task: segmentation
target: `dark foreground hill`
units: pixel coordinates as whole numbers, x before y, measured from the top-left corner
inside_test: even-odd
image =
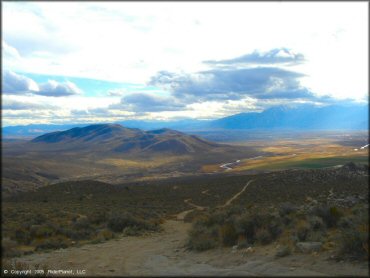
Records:
[[[89,149],[110,151],[118,153],[143,153],[147,154],[156,153],[174,154],[179,155],[191,153],[202,153],[207,152],[214,148],[224,147],[218,144],[207,141],[200,138],[182,133],[174,130],[166,129],[162,129],[149,131],[145,131],[134,128],[126,128],[118,124],[98,124],[85,127],[78,127],[63,131],[48,133],[33,139],[31,143],[49,147],[68,150]]]
[[[91,180],[64,182],[41,188],[33,192],[21,193],[3,199],[3,239],[3,250],[7,256],[13,256],[53,249],[65,248],[69,246],[80,246],[88,242],[99,243],[123,235],[129,236],[141,234],[146,231],[158,231],[159,224],[184,214],[184,221],[196,220],[190,233],[187,245],[190,249],[199,251],[219,247],[228,247],[227,256],[231,254],[231,247],[237,245],[244,249],[251,247],[255,249],[273,243],[273,253],[279,251],[275,245],[286,246],[294,254],[293,246],[298,242],[320,241],[324,250],[330,251],[329,256],[340,244],[350,249],[346,253],[360,252],[359,255],[366,254],[363,249],[368,239],[368,218],[366,214],[368,206],[368,167],[357,165],[351,163],[340,167],[311,170],[291,170],[253,175],[227,176],[216,175],[187,178],[176,178],[159,181],[135,182],[114,185]],[[176,238],[177,249],[182,249],[186,243],[185,238]],[[169,241],[154,237],[155,241],[164,244]],[[336,236],[346,236],[348,232],[351,237],[345,237],[346,241],[340,240]],[[127,247],[123,246],[121,253],[127,254]],[[141,237],[139,247],[135,246],[135,250],[141,249]],[[154,250],[160,255],[163,249]],[[176,226],[184,224],[177,221]],[[122,244],[120,240],[113,244]],[[175,233],[172,228],[169,233]]]

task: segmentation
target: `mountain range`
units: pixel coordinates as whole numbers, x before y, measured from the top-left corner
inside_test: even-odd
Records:
[[[234,115],[210,122],[209,127],[225,129],[270,129],[319,130],[364,130],[368,129],[368,105],[350,105],[352,106],[335,105],[319,107],[308,105],[303,105],[289,108],[285,106],[279,106],[268,109],[260,113],[242,113]]]
[[[162,129],[147,131],[135,128],[127,128],[117,124],[97,124],[84,127],[77,127],[64,131],[59,131],[45,134],[35,138],[29,142],[35,145],[41,145],[43,148],[48,147],[60,150],[79,150],[90,149],[96,151],[102,150],[105,152],[109,152],[131,154],[164,154],[181,155],[193,153],[202,153],[211,151],[211,149],[219,147],[225,147],[216,143],[210,142],[193,135],[189,135],[173,130],[164,128]]]
[[[348,104],[346,105],[331,105],[322,107],[311,105],[299,105],[294,107],[282,106],[273,107],[260,112],[241,113],[215,120],[193,120],[167,121],[149,121],[131,120],[116,122],[128,128],[139,128],[145,130],[168,128],[194,134],[201,134],[205,131],[216,130],[251,130],[255,129],[262,130],[345,130],[368,130],[368,105],[360,104]],[[10,126],[2,128],[2,134],[4,138],[19,137],[34,137],[49,132],[65,130],[76,127],[82,127],[89,124],[74,124],[58,125],[44,124],[21,126]]]

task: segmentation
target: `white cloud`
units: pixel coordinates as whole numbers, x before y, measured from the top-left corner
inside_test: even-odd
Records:
[[[6,69],[3,73],[3,78],[2,82],[3,84],[2,88],[2,92],[6,94],[21,94],[28,93],[31,91],[38,91],[39,87],[36,82],[35,82],[31,79],[22,75],[20,75]]]
[[[9,70],[5,70],[3,74],[3,82],[2,93],[7,94],[35,94],[47,96],[52,97],[63,97],[68,96],[79,95],[83,92],[72,82],[68,81],[61,83],[54,80],[50,80],[45,83],[38,84],[32,79],[20,74],[18,74]]]
[[[39,88],[40,89],[34,93],[40,95],[57,97],[70,96],[75,95],[82,94],[82,91],[73,83],[68,81],[63,83],[57,83],[59,82],[53,80],[49,80],[48,82],[40,84]]]
[[[2,110],[35,110],[33,109],[41,110],[49,110],[58,109],[58,107],[54,105],[52,105],[48,103],[40,103],[36,101],[32,98],[29,98],[25,100],[22,100],[15,98],[8,97],[3,99],[2,108]]]
[[[5,2],[3,6],[3,64],[5,69],[20,72],[91,78],[112,81],[144,84],[160,71],[184,72],[194,79],[197,73],[211,70],[213,66],[202,62],[207,60],[220,61],[240,57],[256,50],[259,53],[267,53],[272,49],[281,49],[275,57],[294,59],[294,55],[303,54],[306,63],[285,65],[283,69],[304,74],[299,80],[301,85],[318,96],[328,95],[342,99],[347,98],[364,99],[368,94],[368,4],[359,2],[259,2],[72,2],[33,2],[27,3]],[[44,84],[37,84],[31,80],[19,79],[8,85],[8,92],[34,91],[44,95],[74,95],[77,99],[79,91],[78,84],[48,82]],[[57,98],[69,110],[76,106],[87,108],[91,103],[95,107],[105,107],[118,101],[118,97],[128,95],[130,91],[111,91],[107,99],[78,98],[84,104],[78,104],[63,97]],[[284,87],[281,80],[276,79],[271,82],[270,90]],[[179,115],[182,111],[171,111],[170,115]],[[198,113],[206,116],[207,110]]]
[[[20,60],[21,58],[20,54],[19,53],[16,48],[13,47],[8,44],[4,41],[2,41],[2,54],[8,59],[13,60]]]

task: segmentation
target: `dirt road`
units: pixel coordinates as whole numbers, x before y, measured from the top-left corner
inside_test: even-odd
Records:
[[[321,275],[367,275],[367,268],[348,264],[326,261],[324,257],[316,257],[309,255],[294,255],[278,259],[274,258],[275,247],[261,249],[249,254],[239,250],[234,253],[230,248],[224,248],[198,253],[187,251],[184,246],[190,224],[170,219],[163,224],[164,231],[160,233],[138,237],[126,237],[99,244],[58,250],[48,253],[28,255],[18,260],[31,265],[46,264],[48,269],[62,269],[85,270],[88,276],[96,275],[141,276],[162,276],[166,275],[195,276],[207,275],[212,276],[260,276],[274,275],[293,276],[302,275],[306,276]]]

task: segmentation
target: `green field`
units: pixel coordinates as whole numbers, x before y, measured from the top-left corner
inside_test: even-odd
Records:
[[[266,167],[266,165],[259,167],[254,168],[257,169],[266,169],[266,168],[275,170],[291,168],[308,169],[316,169],[328,167],[332,167],[338,165],[343,165],[349,162],[353,162],[355,163],[368,165],[368,156],[337,156],[339,157],[316,158],[299,161],[289,161],[272,163]]]

